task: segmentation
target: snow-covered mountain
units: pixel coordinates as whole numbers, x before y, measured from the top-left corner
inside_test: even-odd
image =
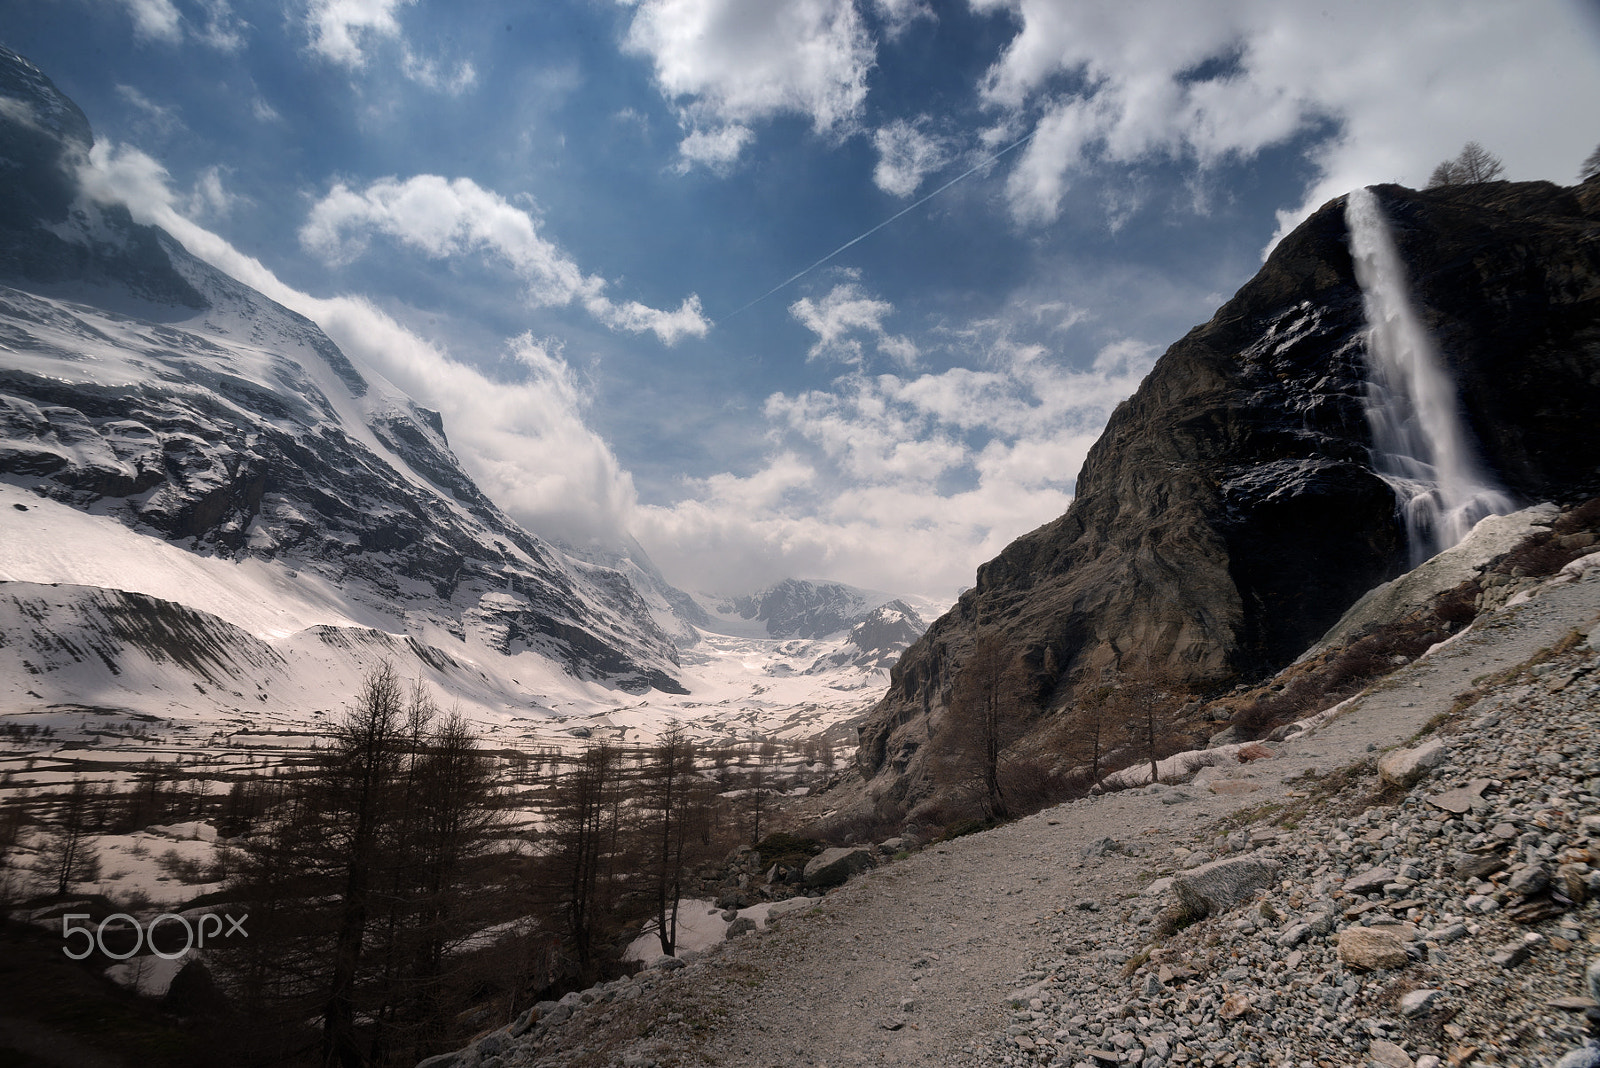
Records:
[[[0,572],[10,582],[106,587],[184,607],[190,632],[214,619],[216,656],[244,655],[233,627],[262,642],[294,637],[340,650],[385,634],[403,669],[431,676],[455,693],[461,672],[490,681],[483,700],[510,710],[535,706],[556,676],[631,692],[682,692],[675,648],[625,574],[566,555],[517,526],[478,490],[451,453],[440,418],[349,359],[313,324],[190,255],[166,234],[83,197],[75,171],[90,149],[88,123],[42,74],[13,53],[0,53],[0,247],[0,464],[7,517]],[[66,628],[53,650],[16,651],[26,690],[62,697],[83,686],[80,658]],[[108,618],[127,603],[61,588],[53,600],[83,634],[117,630]],[[112,674],[77,699],[127,705],[138,698],[111,662]],[[217,668],[246,678],[273,659],[263,655]],[[37,588],[7,602],[26,617]],[[362,656],[342,665],[359,679]]]
[[[888,666],[925,626],[907,603],[837,584],[789,581],[750,597],[697,600],[665,580],[636,543],[600,550],[549,543],[518,526],[481,493],[451,452],[442,420],[334,346],[316,325],[196,258],[162,230],[135,224],[124,208],[90,201],[77,178],[92,141],[84,114],[24,59],[0,48],[0,707],[12,715],[67,709],[115,710],[248,729],[304,725],[343,706],[368,670],[387,658],[406,676],[427,679],[492,732],[527,736],[598,728],[643,733],[670,719],[699,724],[706,733],[803,733],[864,709],[884,686]]]

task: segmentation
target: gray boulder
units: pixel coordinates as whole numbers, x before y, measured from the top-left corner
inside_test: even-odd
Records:
[[[1360,896],[1376,891],[1381,891],[1386,884],[1393,882],[1398,875],[1393,869],[1377,867],[1351,877],[1344,883],[1344,888],[1347,892]]]
[[[1402,787],[1410,787],[1428,775],[1432,770],[1445,762],[1448,757],[1448,749],[1442,739],[1434,739],[1416,748],[1396,750],[1387,754],[1379,760],[1378,769],[1383,781]]]
[[[467,1051],[462,1050],[436,1055],[419,1062],[416,1068],[456,1068],[465,1056]]]
[[[1283,867],[1279,861],[1252,854],[1211,861],[1173,877],[1172,889],[1181,903],[1187,908],[1205,915],[1215,915],[1226,911],[1250,897],[1255,891],[1272,884]]]
[[[756,922],[748,917],[739,917],[731,922],[725,932],[725,939],[731,940],[756,930],[757,926]]]
[[[813,888],[825,888],[841,885],[855,874],[875,866],[873,851],[865,847],[832,847],[812,858],[805,866],[804,879],[806,886]]]
[[[1349,968],[1360,971],[1401,968],[1406,966],[1410,959],[1406,949],[1407,939],[1402,932],[1388,927],[1370,927],[1352,926],[1341,932],[1338,939],[1337,952],[1339,960]]]
[[[1122,847],[1115,839],[1108,837],[1103,837],[1082,848],[1081,855],[1087,859],[1096,859],[1111,853],[1121,852]]]

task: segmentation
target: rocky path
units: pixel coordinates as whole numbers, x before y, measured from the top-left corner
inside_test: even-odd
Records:
[[[1592,903],[1525,929],[1504,918],[1522,899],[1505,884],[1522,866],[1539,866],[1547,878],[1586,846],[1582,817],[1600,814],[1600,658],[1585,645],[1554,662],[1549,676],[1505,684],[1466,714],[1482,723],[1448,739],[1453,756],[1407,796],[1349,800],[1376,785],[1372,775],[1330,775],[1413,738],[1477,681],[1528,659],[1600,619],[1600,569],[1480,621],[1470,632],[1394,675],[1327,724],[1281,745],[1275,757],[1237,769],[1252,792],[1227,796],[1196,786],[1146,787],[1051,809],[990,832],[940,844],[862,876],[819,901],[682,967],[655,970],[570,998],[573,1003],[457,1057],[457,1065],[721,1065],[760,1066],[1082,1064],[1431,1064],[1413,1057],[1462,1055],[1456,1064],[1545,1063],[1580,1039],[1582,1016],[1544,1006],[1549,997],[1582,994],[1583,939],[1600,942],[1600,916]],[[1283,866],[1264,898],[1165,938],[1155,934],[1162,897],[1140,896],[1158,876],[1243,851]],[[1343,928],[1406,932],[1414,968],[1363,973],[1337,956]],[[1566,948],[1515,974],[1492,961],[1526,933]],[[1474,810],[1453,816],[1428,804],[1426,794],[1491,778]],[[1502,854],[1503,868],[1480,880],[1459,875],[1461,858]],[[1409,985],[1437,990],[1424,1013],[1404,1018],[1396,1006]],[[1515,1036],[1492,1033],[1537,1003],[1539,1024]],[[1392,878],[1361,894],[1343,887],[1371,867]],[[1294,828],[1269,825],[1274,808],[1310,805]],[[1351,788],[1319,801],[1341,781]]]

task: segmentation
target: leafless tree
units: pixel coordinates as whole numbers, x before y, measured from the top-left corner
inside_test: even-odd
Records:
[[[1189,697],[1164,667],[1150,658],[1137,662],[1117,676],[1107,697],[1108,706],[1134,748],[1150,766],[1152,783],[1159,781],[1158,761],[1173,748],[1180,711]]]
[[[1579,181],[1584,182],[1600,174],[1600,145],[1598,145],[1583,162],[1580,168]]]
[[[688,850],[694,775],[693,745],[681,727],[673,726],[648,753],[648,760],[640,776],[640,800],[645,822],[645,857],[653,882],[654,917],[662,954],[671,955],[675,950],[678,909]]]
[[[55,822],[39,850],[34,869],[57,894],[67,894],[72,883],[96,880],[99,874],[98,858],[88,842],[92,814],[98,792],[81,779],[75,779],[71,788],[56,806]]]
[[[1428,188],[1482,183],[1498,179],[1504,172],[1503,161],[1486,150],[1478,141],[1468,141],[1455,159],[1443,161],[1435,168],[1428,183]]]
[[[402,762],[405,724],[402,688],[393,666],[387,663],[366,678],[355,705],[337,727],[324,770],[323,798],[329,812],[337,815],[329,828],[336,841],[336,855],[342,858],[343,885],[338,897],[339,919],[328,994],[323,1013],[323,1062],[357,1068],[365,1061],[356,1039],[356,984],[371,905],[369,900],[382,839],[380,832],[389,806],[397,797],[395,787]]]
[[[988,817],[1007,820],[1011,813],[1002,784],[1001,761],[1005,748],[1020,735],[1023,719],[1017,692],[1020,682],[1019,661],[998,631],[988,627],[978,633],[971,655],[961,669],[952,688],[948,708],[934,740],[935,754],[932,764],[936,776],[950,785],[971,783]]]
[[[593,968],[596,942],[614,886],[611,879],[620,840],[623,752],[605,740],[587,749],[558,780],[552,793],[542,883],[549,893],[542,895],[564,918],[566,935],[581,974],[587,977]]]
[[[1103,773],[1105,760],[1117,743],[1123,732],[1115,710],[1109,700],[1109,686],[1086,692],[1072,708],[1063,714],[1058,733],[1068,758],[1088,769],[1088,786],[1098,785]]]
[[[760,764],[756,764],[745,775],[743,805],[745,817],[749,828],[748,842],[754,846],[761,838],[762,826],[766,814],[768,796],[770,792],[765,768]]]
[[[452,977],[449,951],[466,935],[491,923],[481,918],[484,896],[469,893],[494,824],[494,783],[468,723],[456,711],[439,720],[432,701],[419,684],[408,697],[388,664],[366,678],[354,706],[336,728],[311,774],[274,784],[270,813],[241,854],[230,897],[250,913],[250,938],[218,952],[263,1047],[276,1046],[291,1061],[315,1050],[322,1065],[414,1064],[436,1046],[462,1006],[442,996]]]

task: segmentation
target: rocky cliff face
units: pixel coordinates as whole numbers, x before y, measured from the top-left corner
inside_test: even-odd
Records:
[[[574,676],[637,692],[654,688],[681,693],[676,650],[624,573],[568,556],[519,527],[482,494],[452,455],[440,417],[349,361],[316,325],[191,256],[166,233],[133,223],[125,208],[90,201],[77,180],[92,138],[84,115],[26,60],[0,48],[0,423],[0,482],[96,515],[205,558],[266,565],[297,598],[332,605],[329,615],[434,645],[458,645],[463,656],[537,654]],[[529,697],[507,692],[503,703],[515,708]]]
[[[895,666],[889,691],[861,731],[860,771],[894,797],[917,793],[929,720],[940,717],[980,628],[997,631],[1028,669],[1013,698],[1040,714],[1069,705],[1076,687],[1135,656],[1150,656],[1201,687],[1261,674],[1292,660],[1369,588],[1398,574],[1406,551],[1393,493],[1372,471],[1364,411],[1366,339],[1361,292],[1354,278],[1341,199],[1324,207],[1280,244],[1259,273],[1206,323],[1172,346],[1133,395],[1117,409],[1079,474],[1076,498],[1066,515],[1020,538],[979,570],[976,584]],[[1600,180],[1575,189],[1503,182],[1418,192],[1391,185],[1376,189],[1412,275],[1413,298],[1440,343],[1487,465],[1522,500],[1567,496],[1595,485],[1600,449],[1593,413],[1600,410]]]

